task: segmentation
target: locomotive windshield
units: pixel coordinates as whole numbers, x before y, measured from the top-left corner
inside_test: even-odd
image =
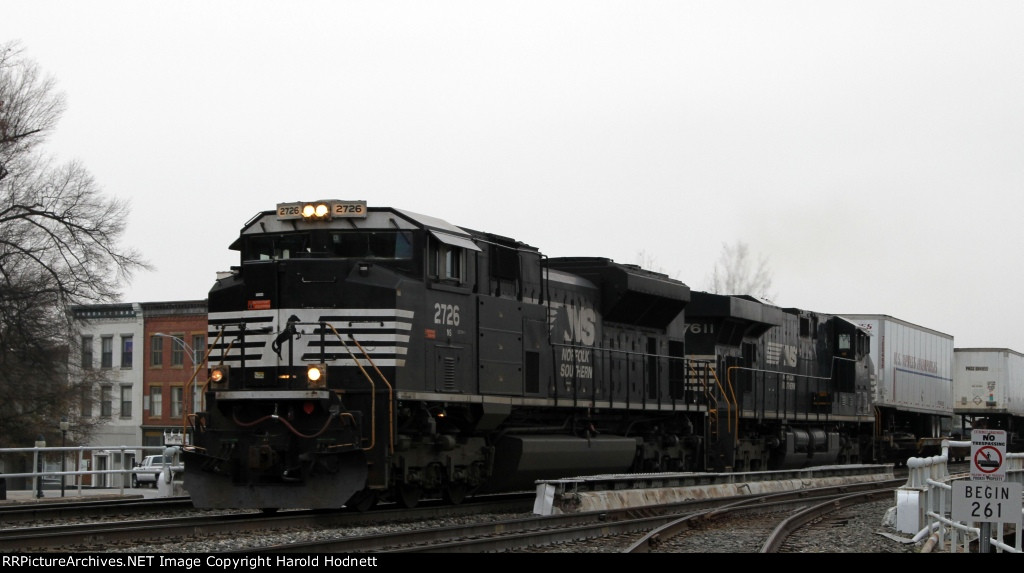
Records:
[[[242,253],[242,261],[290,259],[288,258],[343,258],[389,260],[410,260],[414,256],[412,231],[392,230],[332,230],[250,236],[246,241]]]

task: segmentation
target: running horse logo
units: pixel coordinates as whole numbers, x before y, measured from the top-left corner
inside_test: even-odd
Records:
[[[291,315],[287,321],[287,325],[274,340],[271,345],[273,350],[277,355],[280,360],[281,357],[281,350],[284,342],[301,337],[301,333],[297,330],[295,325],[299,320],[296,315]]]

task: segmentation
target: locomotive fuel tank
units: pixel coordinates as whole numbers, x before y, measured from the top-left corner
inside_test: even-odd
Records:
[[[772,469],[796,469],[814,466],[837,464],[840,448],[840,435],[836,432],[829,432],[821,428],[789,428],[782,430],[778,447],[772,452],[773,460]]]
[[[495,443],[495,477],[486,489],[496,491],[518,489],[533,489],[536,480],[557,476],[565,477],[611,473],[624,473],[632,466],[638,446],[637,440],[629,437],[609,436],[579,437],[560,435],[506,435]]]

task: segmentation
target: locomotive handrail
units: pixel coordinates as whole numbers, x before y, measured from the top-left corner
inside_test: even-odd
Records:
[[[707,361],[697,361],[704,365],[704,375],[693,366],[693,360],[686,359],[685,364],[694,377],[700,384],[705,398],[708,402],[708,413],[713,419],[713,424],[711,424],[711,430],[717,438],[718,425],[719,403],[717,396],[710,392],[707,383],[707,372],[711,371],[711,374],[717,378],[716,374]]]
[[[796,377],[810,379],[815,379],[823,381],[831,381],[834,374],[834,372],[830,372],[828,376],[816,376],[808,374],[799,374],[783,372],[778,370],[770,370],[762,368],[754,368],[747,366],[733,366],[728,368],[729,370],[738,369],[747,370],[753,372],[760,372],[778,374],[788,374]],[[837,361],[857,362],[853,359],[835,356],[833,356],[830,366],[834,368],[834,363]]]
[[[207,346],[207,350],[205,355],[199,364],[208,363],[209,357],[212,350],[223,337],[224,331],[223,325],[219,331],[213,342]],[[199,430],[197,405],[193,404],[193,410],[192,414],[193,420],[193,433]],[[223,365],[225,358],[233,345],[234,341],[231,341],[226,348],[222,351],[219,365]],[[183,445],[183,449],[198,451],[205,449],[195,445],[194,437],[191,445]],[[204,394],[207,391],[210,381],[208,376],[207,379],[200,391]],[[182,432],[184,436],[187,429],[187,416],[183,419]],[[197,370],[193,373],[191,381],[194,381],[200,369],[197,366]]]
[[[832,381],[835,372],[830,372],[829,376],[817,376],[809,374],[801,374],[784,372],[779,370],[772,370],[761,368],[754,368],[746,366],[732,366],[727,368],[727,384],[731,391],[733,390],[732,380],[732,370],[742,370],[754,373],[788,376],[796,380],[818,381],[819,383]],[[838,360],[856,362],[850,358],[834,357],[830,365],[833,369],[836,362]],[[737,412],[737,430],[740,416]],[[738,410],[738,399],[736,403]],[[877,425],[877,414],[875,417]]]
[[[368,352],[364,349],[356,338],[349,332],[349,336],[357,347],[362,352],[364,357],[370,364],[380,377],[388,389],[388,410],[389,414],[388,418],[389,436],[389,453],[394,453],[393,447],[394,443],[394,420],[393,403],[394,391],[390,382],[387,378],[379,369]]]
[[[735,427],[733,431],[734,440],[738,440],[739,436],[739,423],[740,415],[738,401],[732,381],[732,371],[736,369],[741,369],[744,367],[736,366],[731,366],[726,368],[726,385],[731,395],[733,407],[736,409],[736,418]]]
[[[354,355],[340,335],[332,325],[326,324],[338,338],[344,348],[352,359],[354,363],[370,384],[371,390],[370,394],[371,400],[370,415],[371,413],[370,430],[370,445],[361,447],[365,451],[370,451],[375,447],[376,433],[376,394],[375,383],[363,367],[358,358]]]
[[[190,414],[186,409],[186,414],[182,419],[182,433],[185,434],[188,429],[188,420],[191,416],[193,420],[193,425],[195,425],[195,417],[198,411],[198,404],[195,403],[195,394],[194,389],[196,377],[197,377],[208,357],[208,353],[195,365],[195,369],[188,381],[186,383],[184,389],[184,395],[193,397],[192,410]]]
[[[339,333],[332,324],[324,322],[319,325],[328,327],[338,339],[355,364],[367,379],[371,386],[371,438],[369,447],[363,447],[364,451],[370,451],[375,446],[376,440],[376,393],[375,384],[373,380]],[[394,422],[392,406],[393,402],[393,390],[390,383],[377,367],[366,351],[353,336],[349,333],[350,338],[363,354],[363,356],[370,364],[381,378],[388,388],[389,393],[388,408],[388,422],[389,432],[393,432]],[[393,454],[394,434],[390,433],[388,443],[389,453]]]
[[[693,359],[675,355],[648,352],[601,346],[555,342],[551,341],[549,345],[555,349],[579,349],[591,351],[601,359],[593,359],[589,361],[596,371],[608,366],[605,361],[611,359],[617,355],[621,355],[628,359],[634,357],[663,359],[669,361],[678,361],[683,362],[701,384],[704,394],[708,399],[717,401],[709,392],[705,381],[697,370],[692,365]],[[575,353],[572,358],[574,368],[572,379],[575,383],[579,381],[578,373],[575,369],[578,363]],[[592,406],[597,406],[597,400],[592,381],[592,388],[590,402]],[[718,378],[713,368],[709,368],[719,385]],[[556,393],[552,398],[558,399],[556,386]],[[613,397],[609,396],[607,400],[611,401]],[[574,402],[578,402],[578,398],[574,397]],[[675,396],[672,403],[675,404]]]
[[[715,380],[720,392],[725,399],[727,406],[727,425],[732,429],[732,413],[733,409],[728,396],[723,389],[721,381],[718,377],[714,369],[709,362],[705,362],[705,370],[710,373]],[[718,399],[711,393],[707,387],[706,376],[701,377],[699,372],[692,366],[692,361],[687,360],[687,366],[701,382],[704,387],[704,392],[708,399],[714,401],[716,416],[717,419],[718,403]]]

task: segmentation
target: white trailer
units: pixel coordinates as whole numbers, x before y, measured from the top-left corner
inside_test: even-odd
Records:
[[[894,457],[893,461],[902,461],[904,455],[928,455],[939,452],[942,437],[948,437],[952,429],[954,349],[953,336],[886,315],[874,314],[847,314],[841,316],[859,325],[870,333],[870,353],[875,369],[872,385],[872,402],[875,412],[875,429],[876,445],[885,450],[900,450],[899,454],[881,455],[882,458]]]
[[[1019,433],[1024,422],[1024,354],[1007,348],[957,348],[954,352],[954,413],[966,419],[972,426],[1006,430],[1011,433],[1010,440],[1020,439],[1012,434]]]

